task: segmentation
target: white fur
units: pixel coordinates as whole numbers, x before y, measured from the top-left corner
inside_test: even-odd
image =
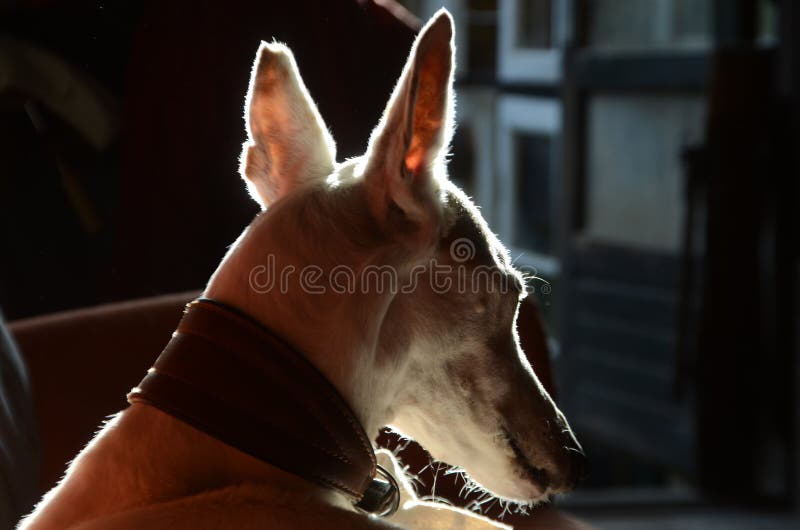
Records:
[[[248,137],[243,149],[240,171],[248,186],[251,196],[264,208],[281,196],[288,194],[297,187],[329,175],[333,170],[336,150],[335,144],[303,82],[291,50],[283,44],[262,42],[256,55],[245,104],[245,120]]]
[[[502,497],[524,503],[536,502],[564,486],[565,446],[574,443],[566,421],[542,388],[519,347],[515,331],[516,311],[522,292],[438,292],[423,281],[411,292],[358,291],[351,294],[307,294],[294,276],[283,290],[260,292],[252,288],[252,271],[266,264],[270,253],[278,271],[314,265],[325,271],[344,266],[357,274],[377,265],[391,267],[405,280],[433,259],[453,264],[449,249],[453,238],[468,238],[476,246],[476,256],[466,267],[485,267],[513,284],[520,281],[501,246],[468,198],[445,177],[444,157],[452,130],[452,20],[442,10],[423,28],[365,157],[336,165],[333,142],[302,82],[290,50],[280,44],[261,44],[245,108],[249,138],[243,153],[242,172],[255,199],[265,208],[234,244],[208,284],[205,294],[248,312],[307,355],[345,397],[371,437],[387,423],[421,442],[435,457],[463,468],[476,482]],[[390,528],[393,521],[405,528],[499,528],[503,527],[460,511],[417,501],[407,490],[405,508],[387,522],[357,514],[343,497],[246,455],[148,406],[133,405],[111,420],[75,460],[58,486],[48,493],[20,529],[246,528]],[[549,488],[538,487],[515,458],[509,435],[527,460],[559,479]]]

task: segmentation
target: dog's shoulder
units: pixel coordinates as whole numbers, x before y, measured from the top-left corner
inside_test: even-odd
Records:
[[[150,529],[191,530],[215,529],[256,530],[267,528],[277,530],[303,528],[349,530],[402,530],[381,520],[365,517],[357,513],[321,504],[303,503],[276,494],[273,487],[247,483],[203,493],[167,502],[155,504],[95,519],[76,526],[69,530],[129,530],[146,528]]]

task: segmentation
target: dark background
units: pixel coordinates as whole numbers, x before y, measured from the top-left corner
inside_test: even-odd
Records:
[[[2,166],[2,229],[8,258],[1,265],[0,299],[10,319],[102,302],[202,287],[228,246],[258,210],[237,181],[238,159],[244,137],[242,107],[253,57],[260,41],[278,37],[294,50],[306,82],[336,136],[340,157],[360,155],[402,65],[414,33],[377,6],[352,2],[288,2],[277,7],[269,2],[69,2],[17,2],[3,9],[0,24],[12,79],[3,93],[0,143]],[[96,139],[86,137],[86,129],[101,128]],[[76,116],[73,124],[63,114]]]

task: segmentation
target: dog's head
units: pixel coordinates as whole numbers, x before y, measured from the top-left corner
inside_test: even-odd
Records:
[[[489,229],[475,206],[446,176],[446,156],[454,120],[453,72],[454,60],[452,19],[442,10],[421,31],[364,157],[336,164],[334,143],[300,77],[290,50],[281,44],[262,44],[254,67],[246,110],[248,137],[242,160],[242,172],[255,199],[266,209],[270,221],[256,221],[237,246],[242,247],[272,224],[270,244],[280,245],[279,266],[319,265],[317,279],[337,283],[310,303],[307,290],[282,310],[292,319],[306,319],[305,329],[298,333],[291,324],[274,323],[278,331],[307,352],[340,346],[339,336],[358,337],[345,345],[358,351],[356,361],[313,359],[331,379],[343,386],[341,372],[349,372],[357,387],[342,389],[345,396],[370,410],[356,410],[364,416],[378,409],[398,430],[420,441],[436,458],[463,468],[475,481],[501,497],[531,503],[574,486],[584,456],[565,419],[538,380],[521,349],[515,329],[518,308],[525,291],[524,277],[512,266],[506,250]],[[368,267],[379,267],[378,276],[394,270],[395,283],[380,292],[361,292],[373,285],[360,281]],[[353,285],[342,281],[343,264],[359,275]]]

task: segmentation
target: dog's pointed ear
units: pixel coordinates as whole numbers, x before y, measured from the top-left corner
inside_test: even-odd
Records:
[[[412,235],[414,240],[429,241],[437,235],[442,216],[439,195],[439,179],[445,178],[445,158],[453,130],[454,98],[452,89],[454,63],[453,22],[449,13],[441,8],[420,32],[378,127],[373,131],[365,161],[365,178],[370,206],[376,218],[390,230],[401,227],[406,236]]]
[[[335,157],[335,144],[323,121],[300,76],[292,52],[283,44],[261,42],[252,71],[245,107],[245,117],[248,139],[243,148],[240,171],[247,184],[251,195],[264,208],[306,183],[326,177],[333,172]]]

